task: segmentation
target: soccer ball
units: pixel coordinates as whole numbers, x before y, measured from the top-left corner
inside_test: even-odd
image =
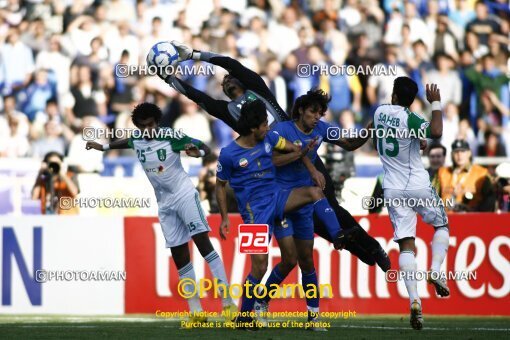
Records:
[[[150,66],[155,66],[159,68],[164,68],[170,66],[176,66],[177,62],[179,56],[177,50],[170,42],[164,41],[163,42],[159,42],[153,45],[147,56],[147,64]]]

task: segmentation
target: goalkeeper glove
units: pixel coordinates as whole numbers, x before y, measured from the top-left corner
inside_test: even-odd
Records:
[[[180,62],[181,61],[193,59],[197,60],[196,56],[199,56],[199,52],[194,50],[187,46],[175,40],[172,40],[171,43],[176,49],[179,55],[178,61]]]

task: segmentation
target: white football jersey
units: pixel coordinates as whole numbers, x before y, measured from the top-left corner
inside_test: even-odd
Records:
[[[185,150],[185,145],[191,143],[200,147],[201,142],[183,134],[179,135],[175,134],[171,137],[166,133],[164,138],[157,138],[149,140],[142,138],[130,138],[129,142],[129,146],[134,149],[141,164],[146,174],[154,189],[160,211],[171,208],[177,197],[195,190],[190,178],[183,168],[180,157],[180,151]]]
[[[383,189],[412,190],[426,188],[430,186],[430,181],[428,173],[425,169],[421,160],[420,149],[420,138],[430,138],[430,123],[417,114],[412,112],[407,108],[396,105],[380,105],[374,114],[374,126],[376,130],[376,140],[378,152],[382,162],[384,170]]]

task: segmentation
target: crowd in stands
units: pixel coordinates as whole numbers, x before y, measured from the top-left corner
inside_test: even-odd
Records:
[[[210,116],[155,76],[115,74],[116,64],[144,65],[147,52],[155,42],[167,40],[178,40],[198,50],[207,50],[233,57],[263,76],[282,108],[290,112],[294,99],[314,87],[320,87],[331,95],[332,99],[325,119],[342,127],[361,127],[369,121],[376,106],[389,102],[394,77],[362,74],[353,75],[312,72],[306,77],[298,76],[298,64],[353,66],[396,65],[397,75],[407,75],[419,83],[419,94],[410,110],[429,116],[430,112],[424,89],[425,83],[437,83],[440,89],[444,114],[444,133],[440,142],[445,146],[448,160],[454,140],[465,140],[473,156],[504,157],[510,155],[510,98],[509,83],[510,7],[507,1],[439,0],[170,0],[111,0],[107,1],[79,0],[0,0],[0,157],[14,158],[31,157],[41,159],[50,151],[61,153],[78,172],[102,172],[103,154],[85,152],[82,130],[87,127],[131,128],[129,113],[136,103],[149,100],[163,108],[165,125],[184,129],[186,134],[202,140],[218,150],[236,137],[227,125]],[[218,99],[227,99],[219,86],[224,73],[219,70],[211,75],[186,75],[184,79],[195,87]],[[342,176],[352,176],[354,171],[351,165],[335,166],[335,153],[342,152],[331,147],[327,151],[331,170]],[[358,151],[376,155],[370,145]],[[111,151],[105,157],[116,157],[124,153]]]

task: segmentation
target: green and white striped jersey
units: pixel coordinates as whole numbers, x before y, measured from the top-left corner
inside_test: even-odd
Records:
[[[162,133],[158,134],[158,138],[152,139],[146,139],[142,137],[136,138],[132,136],[129,140],[129,146],[135,150],[138,158],[148,178],[154,189],[160,211],[171,207],[173,202],[179,196],[195,189],[188,175],[183,169],[179,152],[185,150],[186,144],[193,144],[200,147],[202,142],[173,130],[161,129]]]
[[[430,186],[429,176],[422,163],[420,152],[420,138],[430,138],[430,123],[418,114],[412,112],[407,108],[396,105],[380,105],[374,114],[374,124],[377,142],[377,147],[379,155],[383,164],[384,172],[383,189],[389,189],[410,190],[426,188]]]

